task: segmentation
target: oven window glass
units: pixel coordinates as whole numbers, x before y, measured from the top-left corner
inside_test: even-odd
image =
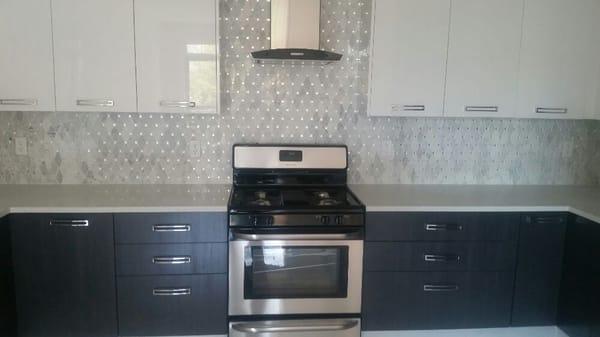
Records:
[[[331,247],[306,247],[292,246],[270,247],[248,247],[245,253],[244,294],[246,299],[279,299],[302,298],[346,298],[348,285],[348,247],[341,246]]]

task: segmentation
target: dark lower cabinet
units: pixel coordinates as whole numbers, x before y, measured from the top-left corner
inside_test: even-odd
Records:
[[[11,248],[10,239],[10,232],[7,217],[0,218],[0,336],[7,337],[16,337],[16,319],[14,293],[14,288],[12,266]]]
[[[520,230],[517,267],[515,285],[512,325],[517,326],[536,326],[555,325],[556,323],[563,257],[565,234],[569,214],[555,213],[548,214],[523,214]]]
[[[363,304],[363,330],[405,330],[504,327],[510,324],[513,283],[513,272],[469,272],[465,273],[455,272],[366,272],[365,277]]]
[[[187,335],[214,335],[227,333],[227,289],[228,283],[226,274],[207,274],[205,275],[150,276],[142,277],[119,277],[118,301],[119,307],[119,336],[164,336]]]
[[[11,216],[11,227],[16,291],[19,337],[112,337],[117,336],[115,269],[113,219],[111,214],[25,214]]]
[[[600,225],[580,217],[573,216],[569,224],[566,235],[565,253],[558,311],[558,326],[571,337],[600,337],[600,263]]]

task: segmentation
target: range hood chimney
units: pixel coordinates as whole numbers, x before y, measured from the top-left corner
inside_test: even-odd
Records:
[[[256,62],[261,63],[283,63],[286,61],[317,61],[321,63],[329,63],[341,60],[342,55],[336,53],[320,50],[320,21],[321,0],[271,0],[271,49],[252,52],[252,55]]]

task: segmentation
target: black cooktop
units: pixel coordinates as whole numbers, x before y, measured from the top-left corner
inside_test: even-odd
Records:
[[[232,192],[229,207],[231,212],[259,212],[263,213],[267,212],[304,211],[312,211],[316,212],[325,211],[362,211],[364,207],[354,194],[345,186],[327,186],[319,187],[315,186],[293,187],[241,187],[237,186]]]

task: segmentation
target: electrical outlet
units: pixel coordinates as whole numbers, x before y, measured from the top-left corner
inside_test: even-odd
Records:
[[[198,158],[202,156],[202,149],[201,142],[199,141],[190,141],[188,147],[188,151],[190,155],[191,158]]]
[[[16,137],[15,140],[15,151],[16,155],[23,156],[27,156],[28,154],[27,142],[27,138],[23,137]]]

